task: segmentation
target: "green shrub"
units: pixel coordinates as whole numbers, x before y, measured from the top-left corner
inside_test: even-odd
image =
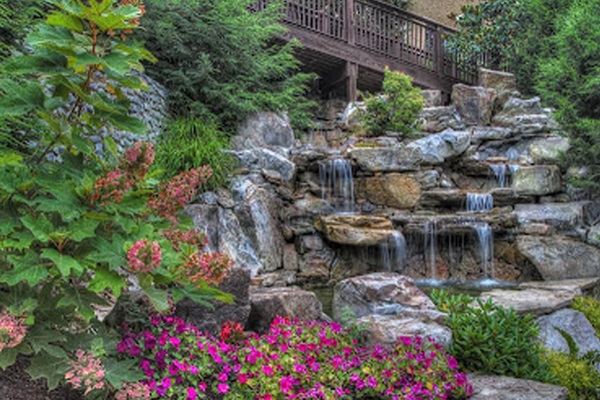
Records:
[[[14,364],[18,355],[30,356],[29,374],[35,379],[45,377],[51,390],[65,379],[94,398],[108,398],[110,391],[119,389],[121,383],[141,379],[132,362],[120,362],[116,357],[115,331],[103,323],[98,309],[108,310],[135,282],[137,296],[155,310],[166,311],[172,303],[188,297],[202,302],[224,296],[208,284],[217,284],[230,262],[224,255],[204,253],[203,235],[191,228],[192,220],[181,211],[210,172],[202,168],[182,173],[163,185],[146,175],[154,157],[152,144],[138,142],[123,155],[117,154],[114,140],[105,137],[106,157],[99,157],[90,138],[101,128],[124,130],[141,134],[146,128],[142,122],[128,115],[129,101],[120,88],[145,89],[133,71],[142,69],[141,61],[153,58],[144,48],[128,40],[128,33],[138,27],[143,11],[138,2],[59,0],[48,0],[53,12],[27,36],[28,54],[14,54],[2,64],[8,76],[0,80],[0,117],[36,116],[47,128],[38,132],[26,151],[20,151],[9,143],[0,147],[0,369]],[[59,162],[49,160],[58,147],[62,148]],[[101,83],[106,83],[107,91],[94,90]]]
[[[401,132],[405,134],[412,132],[415,128],[415,122],[424,105],[424,100],[419,89],[412,86],[412,78],[399,72],[386,69],[383,84],[383,95],[375,95],[369,96],[365,99],[366,111],[364,118],[364,123],[367,130],[370,135],[379,135],[387,131]]]
[[[600,374],[594,366],[585,360],[561,352],[551,351],[547,351],[543,356],[543,360],[548,364],[550,373],[556,378],[555,383],[568,389],[570,400],[595,400],[600,398]]]
[[[228,130],[250,113],[258,111],[286,111],[295,126],[309,123],[309,110],[312,104],[303,97],[313,76],[298,72],[299,63],[292,54],[297,45],[295,41],[282,45],[275,43],[275,39],[286,30],[278,23],[281,14],[282,0],[270,1],[267,10],[257,13],[250,13],[249,8],[255,0],[146,0],[145,30],[140,35],[147,47],[159,60],[156,64],[148,66],[148,72],[166,85],[169,90],[169,101],[171,113],[178,115],[204,116],[211,114],[219,116],[223,127]]]
[[[575,296],[572,307],[576,310],[582,312],[590,322],[594,328],[597,334],[600,338],[600,300],[591,297]]]
[[[453,341],[448,349],[456,358],[462,367],[470,371],[487,374],[511,376],[516,378],[529,379],[550,382],[553,378],[549,373],[548,366],[541,360],[541,346],[537,340],[540,328],[535,324],[533,315],[520,316],[512,309],[506,309],[496,305],[489,300],[484,302],[477,298],[474,304],[470,305],[468,296],[450,296],[437,294],[431,297],[439,309],[448,313],[447,326],[452,330]]]
[[[42,0],[21,0],[17,1],[11,0],[0,0],[0,61],[11,54],[13,49],[18,46],[20,41],[24,38],[27,33],[37,22],[43,13]]]
[[[159,139],[156,156],[155,166],[163,171],[165,178],[169,178],[178,173],[206,165],[210,166],[213,173],[204,189],[210,190],[224,185],[235,166],[235,158],[226,152],[229,148],[229,139],[226,133],[219,130],[216,123],[211,121],[205,122],[198,118],[186,117],[188,118],[180,118],[170,121],[164,133]]]

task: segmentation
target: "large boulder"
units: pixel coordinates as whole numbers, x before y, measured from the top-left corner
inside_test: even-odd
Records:
[[[418,154],[422,164],[440,164],[465,152],[468,148],[470,144],[470,134],[466,131],[456,131],[448,129],[439,134],[430,135],[415,141],[407,145],[408,154]]]
[[[245,168],[251,171],[262,171],[260,170],[274,171],[281,176],[281,179],[287,182],[291,182],[294,178],[296,173],[296,165],[286,157],[274,151],[264,148],[255,148],[251,149],[238,151],[233,151],[232,153],[238,160],[242,168]]]
[[[351,158],[355,160],[359,168],[365,171],[372,172],[417,171],[421,161],[421,154],[418,152],[408,151],[406,146],[395,146],[393,147],[357,147],[350,149],[349,154]]]
[[[600,351],[600,340],[596,334],[594,328],[583,313],[570,309],[563,309],[539,318],[535,321],[540,327],[540,340],[547,348],[565,353],[569,353],[569,348],[565,339],[556,328],[561,329],[571,336],[579,348],[579,356],[591,351]]]
[[[457,84],[453,86],[452,95],[452,101],[454,105],[464,121],[468,125],[488,125],[491,120],[496,94],[496,90],[483,87],[474,87],[461,84]]]
[[[436,311],[423,311],[405,310],[396,315],[370,315],[359,318],[352,323],[361,328],[361,334],[364,338],[367,345],[375,345],[392,346],[397,343],[399,336],[419,336],[434,339],[436,343],[445,346],[451,345],[452,337],[452,331],[443,324],[447,315]]]
[[[529,204],[516,204],[514,212],[521,227],[524,227],[531,224],[540,223],[549,225],[560,231],[573,231],[577,228],[594,220],[598,215],[600,211],[597,203],[589,201],[579,201],[581,202],[559,203]]]
[[[246,325],[250,312],[249,290],[250,280],[250,270],[243,268],[234,268],[229,273],[227,277],[218,287],[218,289],[233,296],[233,303],[229,304],[218,301],[212,301],[213,308],[204,307],[187,298],[176,304],[176,314],[185,320],[185,321],[194,325],[204,332],[208,332],[213,335],[218,334],[223,323],[229,321],[239,322],[242,326]]]
[[[487,88],[496,90],[497,93],[504,92],[515,92],[518,90],[514,74],[506,72],[493,70],[484,68],[479,69],[479,82],[481,86]]]
[[[517,239],[517,247],[520,253],[530,261],[537,269],[544,280],[556,280],[595,277],[600,275],[600,250],[579,241],[555,236],[546,237],[532,236],[519,236]]]
[[[525,195],[539,195],[541,196],[559,192],[562,188],[562,179],[560,170],[558,166],[553,166],[538,165],[534,166],[522,167],[516,170],[513,176],[513,182],[512,187],[518,194]]]
[[[535,381],[519,379],[502,376],[487,376],[471,374],[467,376],[474,389],[473,395],[469,400],[566,400],[569,398],[567,389],[562,387]]]
[[[296,318],[302,321],[320,320],[323,312],[322,306],[314,293],[302,290],[296,287],[281,287],[265,288],[251,287],[250,292],[250,297],[251,311],[246,328],[261,333],[268,331],[270,325],[274,318],[278,316]]]
[[[344,245],[355,246],[375,246],[388,241],[394,234],[395,231],[391,222],[387,218],[365,215],[332,215],[318,217],[315,221],[315,227],[325,238],[331,242]]]
[[[419,182],[411,175],[392,173],[380,176],[361,179],[357,180],[357,192],[365,197],[374,204],[402,209],[413,208],[418,203],[421,192],[421,188]]]
[[[491,300],[496,304],[508,308],[512,308],[520,314],[531,314],[538,315],[545,314],[571,306],[574,297],[574,293],[566,291],[558,291],[554,292],[549,290],[534,289],[516,290],[509,290],[495,289],[489,292],[485,292],[479,297],[484,301]]]
[[[421,94],[425,102],[425,107],[436,107],[441,106],[443,105],[443,101],[442,92],[441,90],[423,90],[422,89]]]
[[[446,129],[451,129],[460,130],[465,128],[465,124],[462,120],[455,107],[451,106],[447,107],[441,106],[428,106],[422,110],[419,116],[419,121],[421,122],[420,129],[424,132],[440,132]]]
[[[529,151],[531,157],[536,164],[548,163],[553,164],[557,164],[560,162],[562,154],[569,150],[570,146],[570,142],[568,138],[559,136],[549,136],[551,137],[537,139],[530,144]]]
[[[255,247],[252,241],[244,232],[236,215],[233,210],[218,208],[219,228],[219,251],[229,255],[235,266],[241,267],[249,270],[252,276],[256,275],[262,270],[263,265],[258,255]]]
[[[419,289],[411,278],[393,273],[376,273],[367,275],[350,278],[340,282],[334,287],[333,310],[334,319],[338,319],[349,310],[358,318],[370,315],[397,315],[404,310],[409,309],[420,311],[437,311],[436,307],[423,291]]]
[[[511,130],[507,128],[503,127],[479,126],[471,128],[471,143],[476,144],[481,142],[494,140],[494,141],[506,139],[511,136]]]
[[[267,147],[280,151],[290,149],[294,143],[294,134],[289,120],[287,116],[271,112],[259,112],[251,115],[242,123],[236,134],[232,139],[231,143],[234,150],[244,150]]]
[[[273,271],[278,269],[282,266],[283,248],[285,242],[279,224],[279,217],[280,207],[275,195],[246,177],[239,177],[234,180],[231,186],[233,197],[237,205],[234,210],[243,231],[247,237],[251,239],[252,243],[261,262],[263,271]],[[233,246],[238,246],[234,241]]]

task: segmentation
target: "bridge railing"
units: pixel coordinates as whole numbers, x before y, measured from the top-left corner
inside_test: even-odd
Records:
[[[471,83],[477,82],[477,68],[458,68],[459,55],[451,52],[447,44],[447,39],[454,31],[434,21],[406,11],[381,0],[285,0],[284,22],[332,39],[339,40],[367,51],[377,53],[450,80]],[[253,8],[256,12],[264,9],[269,5],[269,0],[257,0]]]

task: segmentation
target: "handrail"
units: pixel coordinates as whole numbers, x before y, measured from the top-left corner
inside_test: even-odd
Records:
[[[461,70],[458,66],[459,55],[450,53],[446,44],[447,35],[454,34],[456,30],[425,17],[404,10],[382,0],[286,0],[283,21],[288,24],[299,27],[320,36],[339,41],[356,48],[413,66],[435,77],[454,82],[460,81],[474,83],[477,79],[476,73]],[[258,11],[268,6],[270,0],[257,0],[253,9]]]

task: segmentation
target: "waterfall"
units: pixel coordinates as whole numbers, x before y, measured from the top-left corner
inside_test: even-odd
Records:
[[[428,255],[430,268],[429,273],[431,279],[435,279],[437,274],[436,261],[437,234],[437,222],[434,220],[425,223],[424,228],[424,245],[426,261]]]
[[[485,212],[489,211],[493,209],[493,198],[491,194],[467,193],[466,207],[466,211],[471,212]]]
[[[496,178],[496,180],[500,188],[504,188],[507,187],[507,165],[505,164],[494,164],[489,166],[492,170]]]
[[[347,160],[341,159],[334,159],[319,165],[319,171],[321,183],[322,195],[322,199],[331,203],[334,207],[336,211],[343,212],[354,212],[354,186],[351,163]]]
[[[470,225],[474,230],[476,232],[480,248],[480,252],[484,274],[484,278],[487,279],[494,278],[494,264],[493,262],[494,254],[493,231],[489,224],[481,222],[470,224]]]
[[[406,240],[400,231],[393,231],[392,235],[380,245],[381,261],[384,271],[389,272],[402,272],[406,263],[407,255],[407,249]]]
[[[517,170],[520,168],[520,164],[494,164],[490,166],[494,174],[499,187],[504,188],[510,186],[512,178]]]

